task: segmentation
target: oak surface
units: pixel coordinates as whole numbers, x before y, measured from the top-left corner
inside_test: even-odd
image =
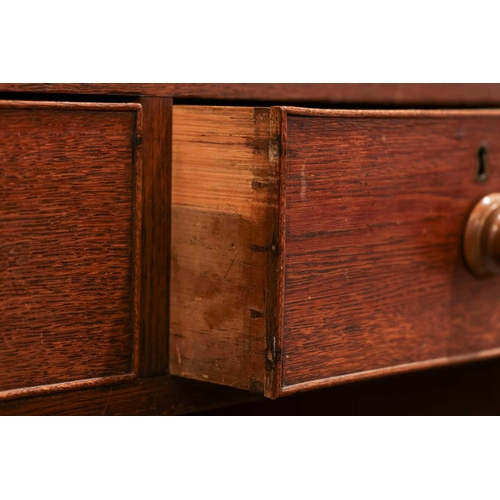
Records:
[[[393,83],[307,84],[265,83],[261,84],[221,83],[194,84],[190,83],[128,84],[117,83],[57,84],[31,83],[32,84],[1,83],[0,92],[51,93],[59,94],[132,95],[156,96],[187,99],[203,99],[245,101],[263,101],[288,104],[297,103],[326,103],[349,106],[362,104],[370,106],[391,105],[420,106],[498,106],[500,102],[500,84],[399,84]]]
[[[109,98],[113,94],[123,100],[132,95],[167,96],[184,99],[250,100],[272,102],[336,103],[348,106],[363,104],[370,106],[384,105],[447,106],[481,106],[496,105],[500,102],[498,85],[291,85],[170,84],[160,85],[126,84],[55,85],[51,84],[0,84],[0,91],[33,93],[48,92],[47,99],[58,99],[57,94],[68,94],[69,99],[84,99],[86,93]],[[324,414],[342,414],[398,413],[394,399],[402,398],[412,414],[417,408],[423,413],[445,413],[448,391],[452,394],[458,410],[453,412],[473,414],[498,411],[493,403],[496,399],[495,381],[498,377],[498,364],[492,360],[463,366],[429,371],[333,388],[301,396],[281,399],[288,413],[300,413],[304,406]],[[133,381],[117,380],[110,385],[5,401],[0,404],[0,414],[174,414],[237,403],[250,396],[234,389],[174,377],[162,376]],[[154,338],[150,344],[144,339],[139,350],[150,353],[138,359],[144,374],[160,371],[166,351],[162,328],[143,327],[143,331],[152,333]],[[149,278],[149,296],[153,297],[155,286],[161,291],[162,277],[155,285],[151,272],[152,268],[143,263],[141,274]],[[151,131],[162,134],[169,118],[152,118]],[[161,106],[151,106],[151,117],[165,115],[164,110],[169,104],[167,98]],[[149,309],[157,319],[149,321],[149,325],[165,321],[159,308],[150,305]],[[159,201],[169,194],[153,184],[149,192]],[[149,244],[144,246],[146,255],[162,255],[161,237],[156,251],[148,251]],[[161,140],[157,139],[149,143],[162,150]],[[158,242],[158,234],[148,241]],[[437,373],[445,373],[446,383]],[[322,398],[335,403],[329,406]],[[451,358],[441,358],[446,364]],[[148,358],[153,368],[148,369]],[[166,304],[163,298],[158,304]],[[396,388],[399,380],[401,389]],[[168,226],[165,233],[168,239]]]
[[[140,263],[140,255],[136,254],[135,243],[141,231],[137,220],[141,212],[140,165],[134,139],[140,128],[140,105],[0,102],[0,316],[0,397],[15,394],[15,390],[89,379],[116,377],[133,372],[133,346],[138,334],[136,313],[140,297],[135,265]]]
[[[469,211],[479,197],[500,188],[499,153],[496,145],[500,130],[500,112],[493,110],[448,110],[338,111],[288,107],[258,108],[174,106],[173,201],[170,367],[173,374],[262,391],[270,398],[301,390],[500,355],[499,308],[495,294],[496,281],[478,282],[467,270],[462,257],[462,231]],[[488,146],[488,180],[483,183],[476,182],[479,147]],[[254,376],[260,359],[260,379]],[[257,126],[260,115],[265,126]]]
[[[97,416],[118,415],[180,415],[259,400],[263,398],[244,391],[228,387],[163,375],[148,377],[97,387],[82,388],[53,393],[0,401],[0,416],[13,415],[93,415]]]
[[[350,374],[376,376],[378,370],[398,366],[405,370],[432,365],[432,359],[440,364],[475,356],[498,356],[500,352],[500,307],[496,292],[497,280],[478,281],[469,274],[463,261],[461,245],[463,228],[469,211],[479,198],[500,188],[500,111],[445,112],[339,112],[295,110],[288,111],[286,131],[286,175],[284,305],[282,353],[284,390],[297,390],[335,383]],[[476,184],[477,152],[481,144],[488,144],[488,182]]]
[[[141,251],[141,282],[140,339],[137,345],[137,374],[141,376],[161,375],[168,372],[168,336],[170,245],[170,178],[172,118],[172,100],[167,98],[144,97],[140,100],[144,122],[141,147],[143,152],[143,197]]]

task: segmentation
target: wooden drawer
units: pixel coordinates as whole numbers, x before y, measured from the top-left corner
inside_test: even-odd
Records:
[[[141,127],[141,104],[101,104],[4,101],[0,105],[0,397],[4,398],[125,379],[134,373],[134,352],[138,334],[139,275],[140,255],[141,187],[142,179],[139,142]]]
[[[462,253],[462,235],[469,212],[482,196],[500,190],[500,112],[495,110],[431,111],[330,111],[280,107],[257,108],[173,106],[173,153],[170,372],[182,376],[263,392],[270,397],[358,379],[500,355],[500,302],[497,297],[499,279],[478,280],[468,272]],[[479,150],[488,179],[478,179]]]

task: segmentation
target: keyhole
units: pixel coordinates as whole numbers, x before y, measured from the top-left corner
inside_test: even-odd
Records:
[[[486,145],[481,145],[478,150],[478,163],[476,175],[476,181],[481,183],[486,181],[488,176],[487,169],[487,160],[488,150]]]

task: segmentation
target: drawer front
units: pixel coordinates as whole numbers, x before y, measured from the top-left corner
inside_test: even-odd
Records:
[[[500,345],[500,303],[498,299],[498,279],[477,280],[467,271],[462,254],[462,237],[467,217],[474,203],[483,196],[500,189],[500,112],[410,112],[368,113],[358,112],[310,114],[291,110],[286,116],[286,125],[284,289],[282,353],[282,382],[284,387],[318,382],[327,384],[353,374],[375,375],[379,371],[412,364],[437,362],[483,352],[494,354]],[[487,148],[487,156],[483,153],[488,178],[484,183],[476,182],[480,147]]]
[[[140,129],[140,104],[76,104],[0,102],[0,313],[0,397],[15,394],[16,390],[105,377],[120,377],[132,372],[134,343],[137,333],[135,309],[139,299],[136,284],[139,253],[135,247],[139,241],[141,200],[140,162],[136,144]]]

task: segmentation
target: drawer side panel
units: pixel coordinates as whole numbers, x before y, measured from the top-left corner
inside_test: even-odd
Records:
[[[268,235],[267,216],[269,205],[277,202],[271,199],[276,182],[274,173],[269,166],[269,109],[224,107],[174,106],[173,113],[172,202],[172,250],[170,304],[170,372],[176,375],[263,392],[265,355],[267,258],[272,242]]]

